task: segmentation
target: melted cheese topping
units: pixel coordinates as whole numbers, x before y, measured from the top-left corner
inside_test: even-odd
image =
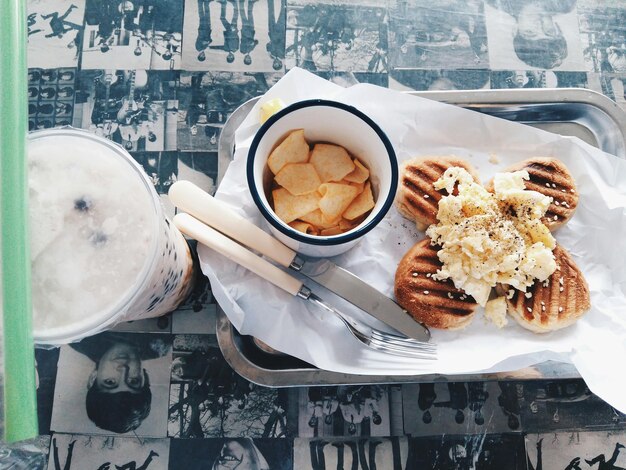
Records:
[[[437,255],[444,266],[433,277],[440,280],[451,278],[456,287],[463,290],[474,298],[478,304],[485,306],[492,288],[498,283],[507,284],[524,292],[535,280],[544,281],[555,271],[556,265],[552,251],[556,243],[548,229],[540,220],[547,210],[553,199],[538,192],[525,190],[524,180],[529,180],[527,171],[497,174],[494,179],[494,194],[490,193],[481,185],[474,182],[472,177],[464,168],[454,167],[448,169],[440,179],[433,184],[436,189],[445,189],[449,195],[442,198],[439,203],[437,218],[439,222],[429,227],[426,233],[434,244],[442,246]],[[452,194],[456,186],[459,190],[457,195]]]

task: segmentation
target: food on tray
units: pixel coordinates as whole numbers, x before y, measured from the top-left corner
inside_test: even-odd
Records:
[[[438,202],[445,195],[445,191],[435,189],[433,185],[444,173],[449,167],[462,167],[471,174],[475,182],[479,183],[479,178],[475,169],[467,162],[454,156],[428,157],[418,157],[404,162],[400,169],[400,181],[396,198],[396,206],[401,215],[415,222],[418,230],[423,231],[431,224],[437,223]]]
[[[308,163],[295,163],[285,165],[275,176],[275,181],[281,186],[289,191],[292,195],[302,195],[315,192],[321,184],[320,177],[312,164]]]
[[[364,183],[369,177],[369,170],[357,159],[352,159],[355,166],[354,170],[350,173],[345,176],[343,180],[355,183]]]
[[[476,311],[477,305],[473,298],[460,289],[456,288],[451,280],[439,280],[435,278],[436,273],[443,267],[437,256],[438,247],[432,245],[430,239],[426,238],[417,243],[404,255],[399,264],[395,274],[394,291],[397,302],[416,320],[430,327],[449,329],[461,328],[470,323]]]
[[[352,221],[363,215],[374,207],[374,200],[371,185],[368,181],[361,191],[343,213],[343,217],[348,220]]]
[[[259,113],[259,120],[262,125],[266,121],[273,115],[282,109],[286,106],[284,102],[279,98],[275,98],[268,101],[264,103],[260,106]]]
[[[340,218],[343,213],[357,196],[358,190],[356,187],[350,185],[333,183],[325,183],[320,185],[318,191],[322,196],[319,202],[319,207],[323,215],[326,220],[335,220]]]
[[[352,229],[361,223],[375,205],[374,197],[369,179],[369,170],[357,159],[352,156],[341,146],[325,143],[316,143],[311,151],[301,128],[290,132],[287,136],[272,152],[268,159],[268,166],[274,175],[274,184],[272,191],[272,207],[278,217],[293,228],[306,234],[324,236],[337,235]]]
[[[499,328],[503,328],[508,323],[507,316],[507,305],[506,300],[504,296],[500,296],[492,299],[487,302],[485,306],[485,317]]]
[[[316,191],[308,194],[297,196],[291,194],[286,188],[279,188],[272,191],[272,195],[274,203],[274,210],[279,218],[287,224],[315,210],[319,207],[319,202],[321,198],[320,194]]]
[[[547,332],[570,325],[590,308],[589,290],[583,275],[565,249],[557,245],[550,232],[570,219],[577,206],[578,196],[573,178],[563,163],[553,158],[532,158],[519,163],[498,174],[484,187],[480,185],[476,172],[465,162],[455,157],[421,157],[406,162],[402,167],[401,182],[396,202],[399,212],[404,216],[415,220],[418,228],[428,226],[426,238],[410,249],[401,261],[396,272],[395,285],[396,300],[417,320],[435,328],[462,327],[469,323],[473,315],[466,314],[462,321],[450,322],[438,311],[432,311],[431,302],[445,294],[452,307],[458,302],[453,293],[440,288],[451,285],[464,296],[463,300],[485,306],[485,316],[499,327],[505,326],[507,309],[522,326],[536,332]],[[502,296],[489,301],[493,286]],[[430,249],[430,259],[426,253],[427,245]]]
[[[567,251],[558,244],[553,252],[556,259],[557,268],[551,276],[543,282],[539,281],[535,282],[525,293],[507,286],[498,286],[498,291],[505,296],[508,307],[508,311],[518,322],[522,326],[534,332],[543,333],[563,328],[572,324],[590,308],[590,292],[584,276]]]
[[[449,193],[439,201],[438,222],[427,229],[426,233],[440,248],[437,255],[444,265],[434,276],[439,279],[452,279],[456,287],[471,295],[482,307],[486,304],[492,288],[498,283],[505,283],[524,291],[537,279],[544,281],[556,268],[552,251],[556,242],[545,225],[540,220],[549,206],[552,199],[537,192],[524,190],[524,180],[529,177],[525,171],[497,174],[494,179],[494,193],[490,193],[463,168],[453,167],[446,170],[443,176],[433,184],[436,189],[444,189]],[[458,195],[452,194],[456,187]]]
[[[564,164],[555,158],[534,157],[518,163],[502,171],[511,172],[523,170],[528,172],[530,179],[525,182],[526,188],[543,194],[552,197],[552,201],[542,221],[552,232],[566,223],[573,215],[576,209],[579,197],[574,180],[570,173]],[[493,179],[486,184],[487,190],[493,192]]]
[[[317,231],[315,227],[311,224],[298,220],[297,220],[290,222],[288,225],[297,230],[304,233],[309,234],[315,234]]]
[[[306,163],[309,159],[309,146],[304,137],[304,130],[300,129],[291,132],[272,152],[269,157],[267,163],[274,176],[286,165],[290,163]]]
[[[315,144],[310,155],[310,162],[315,168],[323,182],[340,181],[346,176],[354,171],[356,167],[347,151],[342,147],[335,145],[320,143],[322,144]]]

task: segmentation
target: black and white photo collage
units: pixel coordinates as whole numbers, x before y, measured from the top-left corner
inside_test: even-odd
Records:
[[[213,194],[230,161],[220,140],[229,118],[242,104],[268,91],[289,69],[300,67],[345,87],[362,82],[404,91],[582,87],[605,94],[626,110],[626,1],[564,0],[28,0],[28,109],[30,131],[71,125],[111,140],[126,149],[148,174],[169,215],[175,214],[166,192],[176,180],[189,180]],[[241,377],[223,356],[215,332],[220,310],[206,277],[198,270],[192,293],[178,309],[167,316],[118,325],[112,330],[57,349],[36,349],[39,424],[48,452],[47,470],[157,470],[161,469],[316,470],[334,469],[371,470],[451,469],[467,470],[617,470],[626,468],[626,417],[594,395],[581,379],[352,385],[327,384],[314,387],[268,388]]]
[[[249,99],[263,93],[293,67],[301,67],[344,86],[365,82],[404,91],[584,87],[603,93],[626,109],[626,4],[620,1],[574,0],[420,0],[131,0],[28,0],[29,126],[31,130],[68,125],[84,128],[120,143],[141,161],[157,164],[151,170],[162,194],[173,180],[182,177],[194,179],[215,189],[217,176],[223,174],[216,154],[222,127],[235,109]]]
[[[57,349],[37,350],[39,415],[42,434],[51,434],[48,470],[95,469],[177,469],[181,468],[306,469],[520,469],[585,469],[600,461],[600,469],[620,469],[626,459],[626,417],[593,395],[582,380],[475,382],[445,382],[393,385],[351,385],[275,388],[256,385],[236,373],[223,358],[214,333],[189,333],[209,323],[208,314],[176,322],[177,316],[196,316],[197,311],[175,312],[169,323],[136,325],[132,328],[118,328]]]

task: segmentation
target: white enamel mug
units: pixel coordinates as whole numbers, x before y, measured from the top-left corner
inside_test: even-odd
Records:
[[[332,257],[345,252],[351,248],[383,219],[393,203],[398,183],[398,165],[394,150],[387,136],[374,121],[356,108],[339,102],[318,99],[298,102],[285,108],[274,115],[263,124],[255,136],[248,154],[247,167],[247,183],[254,201],[266,221],[273,235],[287,246],[304,255],[315,257]],[[268,197],[273,176],[267,165],[267,161],[271,152],[289,132],[296,129],[304,129],[306,141],[310,143],[330,143],[342,146],[353,156],[359,159],[369,170],[375,205],[365,220],[349,231],[333,236],[316,236],[297,231],[278,218],[271,207]]]

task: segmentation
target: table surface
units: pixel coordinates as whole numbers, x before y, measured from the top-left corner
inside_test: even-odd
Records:
[[[263,93],[288,70],[298,65],[344,86],[364,82],[400,90],[427,90],[580,87],[594,89],[626,107],[626,1],[560,0],[346,0],[342,1],[286,0],[29,0],[29,129],[69,125],[103,135],[125,146],[151,177],[169,215],[175,212],[165,195],[173,181],[187,179],[214,193],[228,161],[218,158],[218,139],[226,119],[242,102]],[[216,303],[204,278],[179,310],[163,318],[119,325],[114,338],[137,346],[156,341],[164,347],[159,357],[143,361],[150,374],[151,404],[148,415],[135,430],[121,435],[95,427],[85,412],[86,383],[96,364],[80,348],[36,349],[40,437],[32,442],[0,447],[0,468],[97,469],[151,470],[188,468],[289,469],[551,469],[626,468],[626,417],[591,393],[582,380],[378,385],[273,389],[256,386],[237,376],[222,358],[215,336]],[[131,94],[140,107],[132,125],[117,122],[116,111]]]

